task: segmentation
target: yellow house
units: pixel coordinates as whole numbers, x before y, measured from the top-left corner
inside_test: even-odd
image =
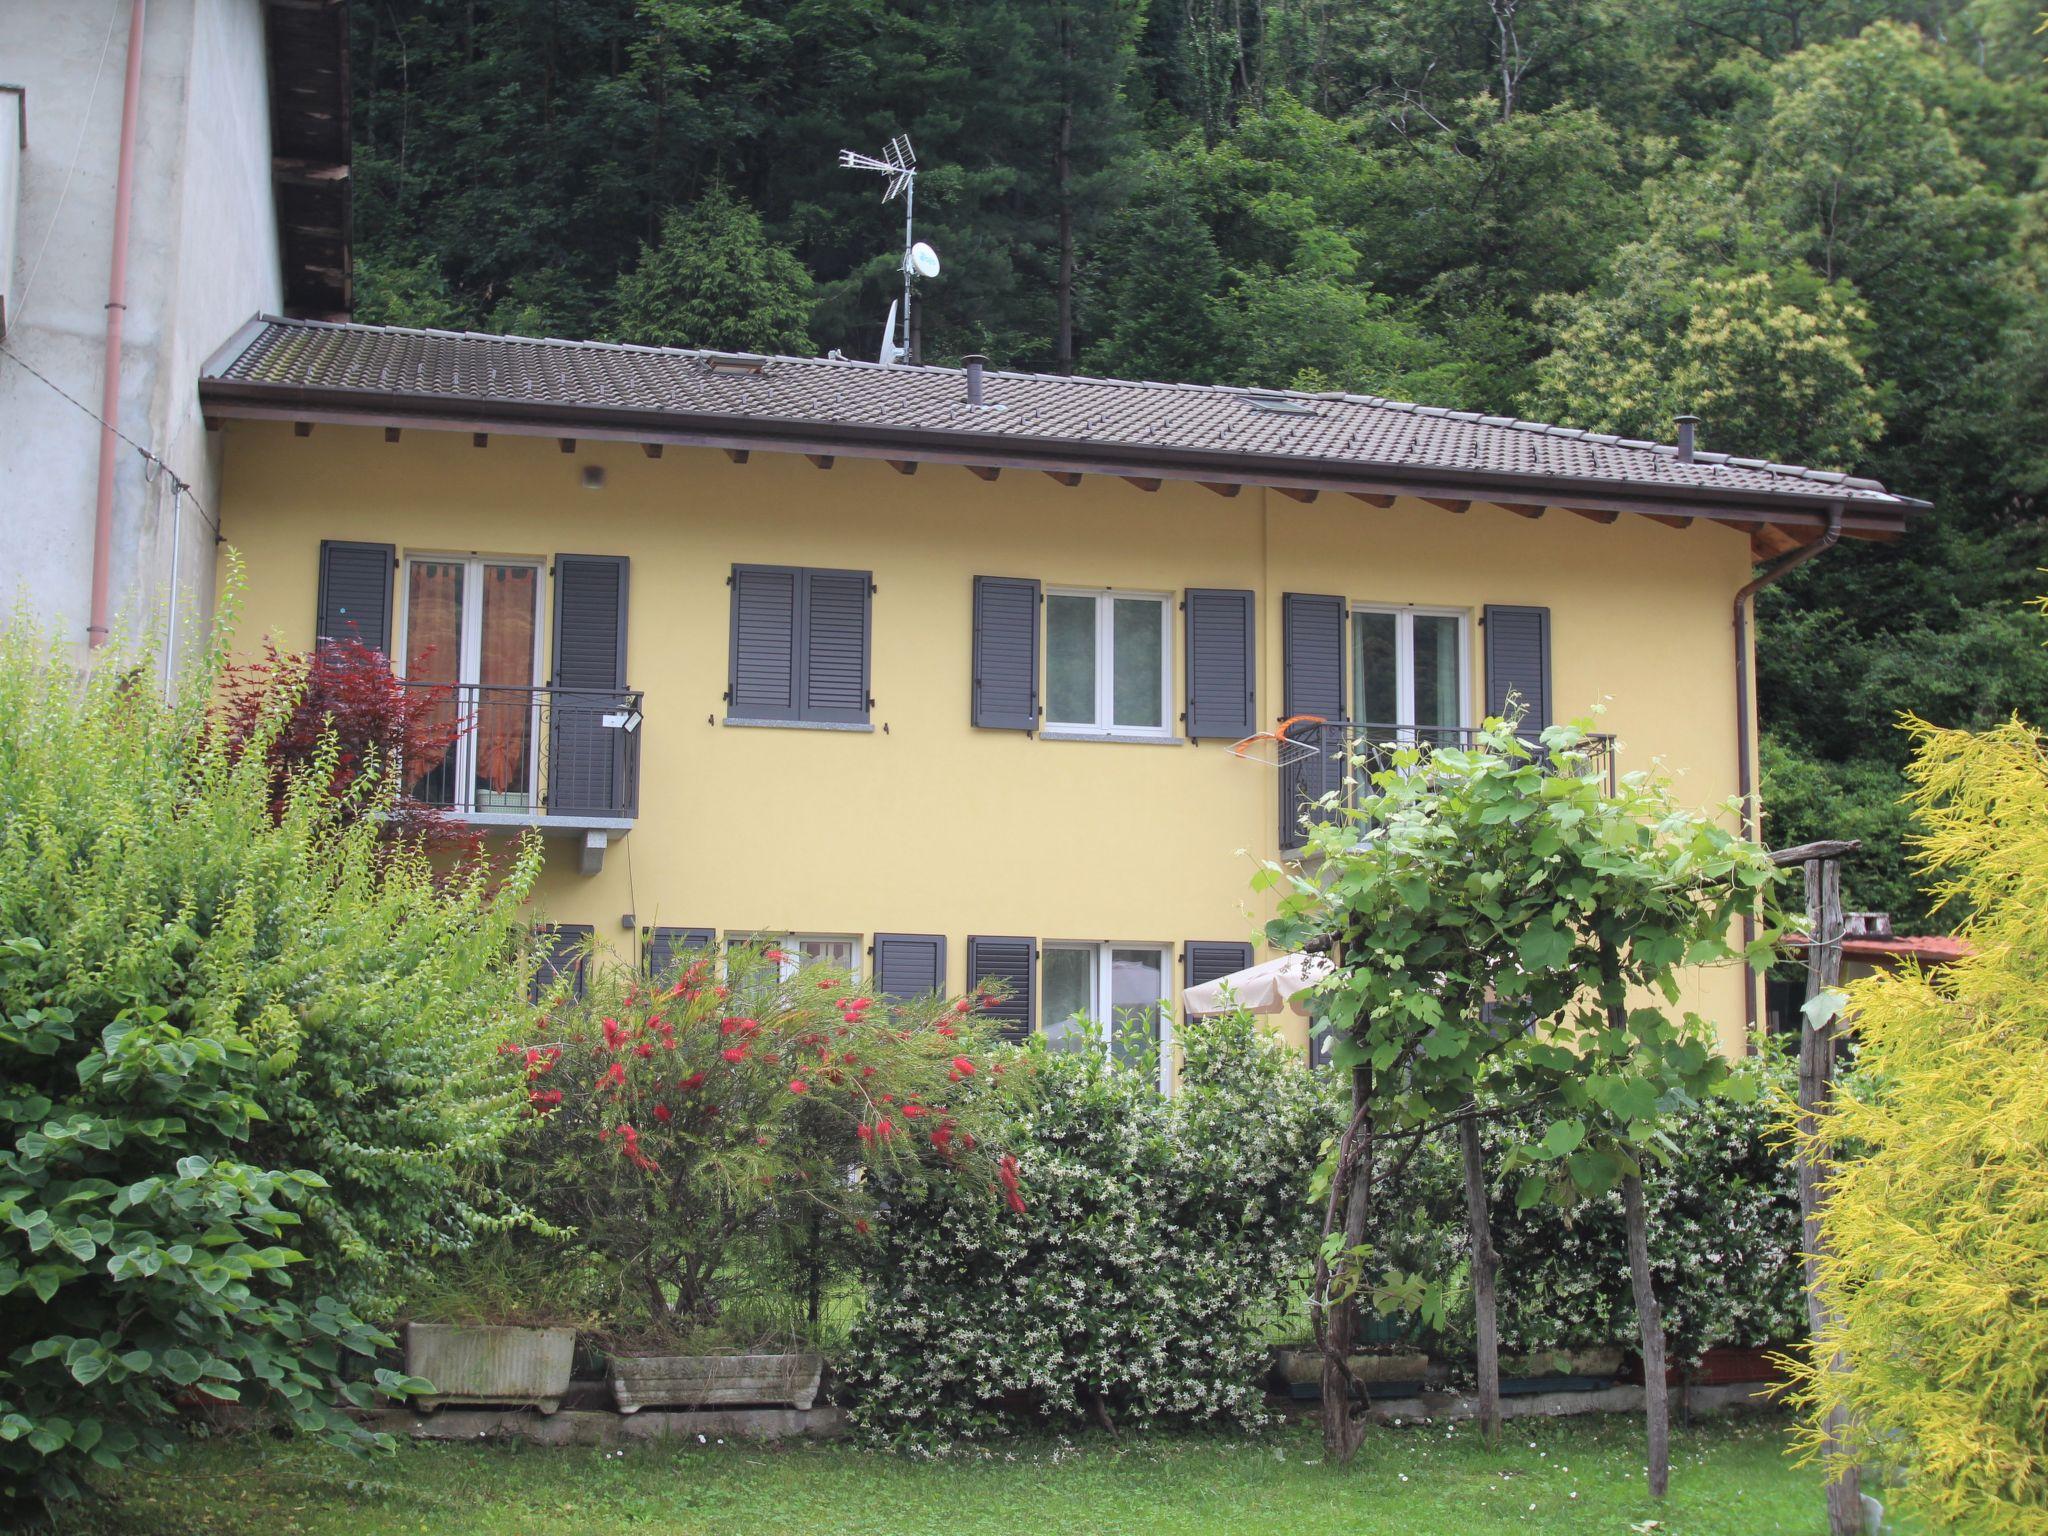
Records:
[[[238,647],[356,636],[387,651],[410,680],[446,687],[473,728],[414,791],[485,827],[538,827],[549,839],[538,917],[643,957],[757,932],[796,936],[792,953],[850,964],[895,992],[1007,979],[1011,1025],[1057,1034],[1074,1014],[1150,1009],[1169,1033],[1177,989],[1252,962],[1265,912],[1247,885],[1258,861],[1284,855],[1337,753],[1361,737],[1454,736],[1516,695],[1539,721],[1599,715],[1620,771],[1662,763],[1700,805],[1754,791],[1747,589],[1842,538],[1891,538],[1924,506],[1859,479],[1694,451],[1687,420],[1674,447],[1352,396],[1253,391],[806,358],[767,358],[257,318],[208,361],[199,387],[209,426],[225,437],[220,534],[248,567]],[[1755,996],[1732,968],[1692,978],[1692,1002],[1739,1051]],[[1232,753],[1232,744],[1281,722],[1314,753],[1278,770]]]

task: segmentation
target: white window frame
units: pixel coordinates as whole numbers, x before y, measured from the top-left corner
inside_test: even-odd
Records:
[[[861,978],[862,935],[847,934],[805,933],[782,935],[773,942],[782,950],[781,973],[783,980],[793,979],[806,965],[800,949],[804,944],[838,944],[847,946],[851,959],[846,968],[850,980],[857,983]]]
[[[1173,594],[1120,588],[1046,587],[1045,613],[1041,616],[1046,673],[1045,697],[1047,708],[1044,729],[1051,734],[1070,736],[1172,738],[1175,727],[1173,709]],[[1159,604],[1161,629],[1160,726],[1122,725],[1113,723],[1115,690],[1114,657],[1114,601],[1118,599],[1150,601]],[[1057,597],[1094,599],[1096,607],[1095,682],[1095,723],[1058,721],[1051,714],[1050,672],[1052,666],[1050,600]]]
[[[548,685],[545,668],[551,584],[549,556],[408,550],[402,553],[396,587],[397,615],[393,675],[405,681],[410,660],[410,570],[414,563],[449,563],[464,567],[461,628],[455,687],[458,712],[481,704],[480,684],[484,573],[488,566],[524,567],[536,571],[536,592],[529,739],[534,745],[525,788],[525,813],[539,812],[542,728],[540,691]],[[465,729],[455,742],[457,811],[479,810],[474,731]]]
[[[1045,996],[1045,958],[1054,951],[1086,951],[1092,956],[1088,1018],[1101,1032],[1099,1047],[1106,1057],[1114,1053],[1114,1021],[1111,1016],[1112,956],[1115,951],[1146,951],[1156,955],[1160,962],[1158,1089],[1164,1094],[1171,1094],[1175,1075],[1173,945],[1147,941],[1046,940],[1039,945],[1037,982],[1041,999]],[[1043,1035],[1047,1021],[1041,1003],[1038,1030]]]
[[[1464,730],[1472,728],[1472,628],[1470,611],[1460,608],[1353,601],[1348,614],[1392,615],[1396,618],[1395,649],[1397,719],[1393,721],[1354,721],[1359,725],[1386,724],[1400,727],[1400,739],[1408,741],[1419,724],[1415,717],[1414,621],[1419,616],[1451,618],[1457,621],[1459,652],[1458,685],[1458,719],[1446,728]],[[1346,660],[1350,697],[1345,701],[1347,712],[1353,712],[1358,701],[1356,667],[1357,645],[1354,625],[1346,634]]]

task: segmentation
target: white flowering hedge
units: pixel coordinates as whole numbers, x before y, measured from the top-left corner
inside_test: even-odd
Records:
[[[868,1300],[842,1368],[853,1421],[867,1438],[940,1450],[953,1441],[1024,1425],[1053,1426],[1108,1420],[1125,1427],[1221,1421],[1247,1427],[1261,1421],[1266,1338],[1314,1241],[1307,1185],[1325,1129],[1324,1076],[1309,1073],[1252,1019],[1200,1020],[1181,1030],[1186,1066],[1176,1096],[1163,1099],[1143,1066],[1119,1067],[1090,1054],[1046,1058],[1040,1097],[1014,1133],[1026,1213],[940,1188],[900,1190],[891,1204]]]
[[[1788,1147],[1776,1143],[1775,1112],[1767,1081],[1752,1104],[1717,1096],[1668,1125],[1667,1162],[1650,1162],[1645,1179],[1652,1269],[1674,1364],[1697,1361],[1708,1348],[1757,1346],[1802,1338],[1805,1330],[1796,1175]],[[1589,1200],[1567,1213],[1546,1205],[1518,1211],[1511,1179],[1494,1190],[1490,1217],[1499,1260],[1499,1313],[1502,1350],[1514,1354],[1614,1345],[1634,1348],[1638,1337],[1619,1194]],[[1446,1136],[1419,1155],[1402,1187],[1382,1206],[1380,1235],[1399,1267],[1443,1274],[1466,1256],[1461,1164],[1454,1139]],[[1469,1346],[1470,1309],[1433,1348],[1452,1355]],[[1786,1070],[1759,1057],[1736,1070],[1768,1079]]]

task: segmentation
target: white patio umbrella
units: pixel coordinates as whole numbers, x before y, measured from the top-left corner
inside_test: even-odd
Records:
[[[1289,1009],[1301,1016],[1307,1016],[1306,998],[1298,996],[1334,970],[1329,960],[1322,956],[1295,952],[1183,990],[1183,1004],[1188,1015],[1215,1014],[1241,1008],[1258,1015],[1278,1014]]]

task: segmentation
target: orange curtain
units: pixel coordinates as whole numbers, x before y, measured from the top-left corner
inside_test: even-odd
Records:
[[[538,570],[531,566],[491,565],[485,566],[479,679],[482,685],[477,752],[477,773],[480,786],[499,792],[522,791],[528,787],[532,725],[532,695],[537,614]]]
[[[409,565],[406,675],[409,681],[452,686],[459,679],[465,571],[458,561],[413,561]],[[412,774],[411,792],[445,800],[453,786],[444,784],[433,792],[423,783],[447,761],[457,734],[459,702],[452,687],[437,695],[423,722],[428,738],[444,743],[436,750],[417,751],[417,759],[407,765]]]

